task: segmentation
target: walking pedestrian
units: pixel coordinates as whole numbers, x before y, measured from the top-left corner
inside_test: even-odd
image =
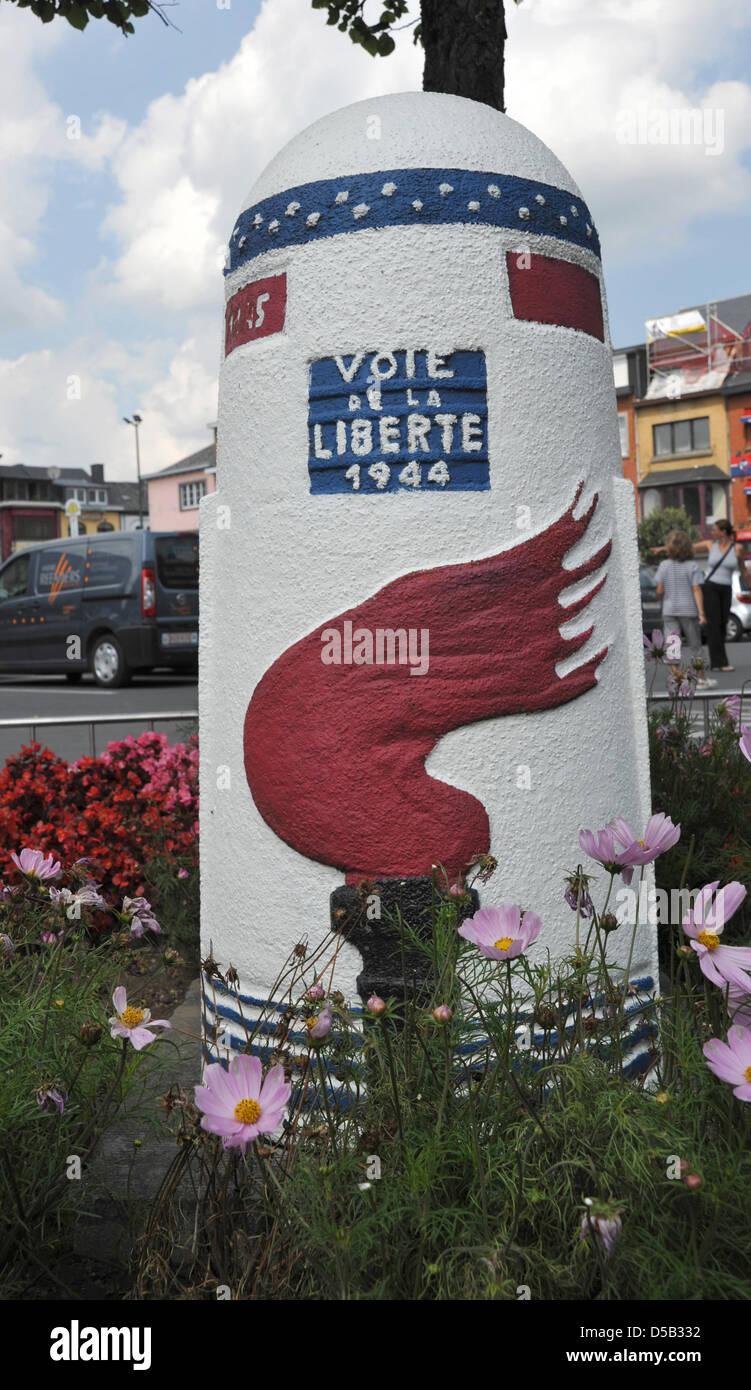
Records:
[[[729,522],[723,518],[714,523],[710,532],[713,542],[709,555],[709,564],[703,587],[704,602],[711,669],[727,672],[736,669],[729,664],[725,644],[725,634],[731,606],[733,573],[738,569],[751,588],[751,579],[743,555],[742,545],[735,543],[735,533]]]
[[[704,676],[700,627],[705,622],[704,599],[702,587],[703,575],[694,558],[693,544],[685,531],[676,530],[668,533],[665,546],[668,558],[660,563],[655,578],[657,593],[663,600],[662,614],[666,648],[670,647],[670,638],[677,635],[686,643],[698,673],[697,689],[706,689],[718,683]]]

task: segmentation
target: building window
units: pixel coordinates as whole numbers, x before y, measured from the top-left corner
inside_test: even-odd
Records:
[[[628,360],[625,354],[621,354],[613,357],[613,369],[614,383],[616,388],[626,388],[630,386],[628,367]]]
[[[205,495],[206,489],[206,484],[204,480],[182,483],[179,486],[180,510],[192,510],[197,508],[201,498]]]
[[[13,520],[13,536],[15,541],[26,544],[54,538],[56,533],[56,518],[49,515],[15,516]]]
[[[696,452],[710,449],[709,417],[698,417],[693,419],[653,425],[653,447],[655,457],[664,456],[673,456],[678,454]]]
[[[713,517],[727,517],[727,494],[726,485],[721,483],[700,482],[650,488],[645,490],[642,497],[642,516],[647,517],[655,512],[673,508],[683,508],[702,536],[707,537]]]
[[[618,418],[620,437],[621,453],[623,459],[629,457],[629,432],[628,415],[619,413]]]
[[[69,495],[69,496],[82,503],[85,503],[87,499],[87,495],[86,488],[82,487],[75,487]]]
[[[106,490],[101,488],[88,489],[88,503],[106,504],[107,498]],[[86,500],[85,498],[80,500]]]

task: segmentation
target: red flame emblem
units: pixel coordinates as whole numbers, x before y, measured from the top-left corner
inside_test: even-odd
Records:
[[[300,853],[353,875],[386,878],[424,875],[439,861],[453,877],[475,854],[490,848],[487,811],[476,798],[427,774],[424,761],[441,737],[452,729],[489,718],[548,709],[572,701],[597,684],[596,672],[607,647],[561,678],[554,666],[579,650],[592,634],[592,627],[574,637],[562,637],[558,627],[581,613],[605,582],[605,575],[584,596],[563,607],[560,592],[595,572],[610,555],[610,541],[575,569],[562,567],[567,552],[583,537],[598,502],[597,494],[583,516],[573,517],[584,484],[580,484],[570,508],[544,532],[492,557],[406,574],[296,642],[267,670],[253,693],[244,722],[244,758],[249,787],[260,814],[275,833]],[[414,679],[403,664],[323,664],[322,632],[349,621],[359,629],[428,629],[430,657],[429,673]]]

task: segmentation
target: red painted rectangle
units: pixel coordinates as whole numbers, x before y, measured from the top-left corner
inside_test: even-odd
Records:
[[[604,329],[600,288],[598,278],[578,265],[567,261],[541,255],[531,255],[517,251],[506,254],[513,314],[518,319],[577,329],[604,341]]]
[[[281,332],[284,326],[286,310],[286,273],[255,281],[243,287],[227,302],[225,321],[225,357],[237,347],[254,340]]]

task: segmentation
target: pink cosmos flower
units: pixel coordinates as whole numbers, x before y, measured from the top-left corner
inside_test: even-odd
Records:
[[[204,1084],[195,1087],[195,1104],[204,1113],[200,1124],[205,1131],[223,1136],[225,1148],[240,1147],[244,1155],[247,1145],[259,1135],[273,1132],[282,1121],[291,1093],[291,1084],[285,1081],[283,1065],[278,1064],[271,1068],[264,1081],[262,1065],[258,1057],[242,1054],[234,1057],[227,1072],[219,1063],[209,1065],[205,1070]]]
[[[662,661],[664,654],[664,632],[660,629],[654,629],[651,635],[651,640],[643,633],[643,643],[645,650],[645,655],[647,660]]]
[[[722,1080],[734,1086],[734,1095],[740,1100],[751,1101],[751,1030],[741,1026],[733,1026],[728,1031],[728,1042],[724,1043],[719,1039],[713,1038],[704,1045],[703,1051],[710,1070]]]
[[[306,1020],[306,1026],[309,1038],[315,1041],[320,1041],[327,1036],[331,1029],[333,1021],[331,1011],[327,1006],[317,1015],[312,1016]]]
[[[21,851],[20,856],[15,853],[11,853],[11,859],[26,877],[36,879],[40,881],[57,877],[61,871],[61,863],[55,860],[51,852],[45,856],[38,850],[26,848]]]
[[[178,869],[178,873],[177,875],[178,879],[185,879],[189,877],[189,872],[184,868],[182,867]]]
[[[306,991],[306,998],[313,1001],[323,998],[325,991],[320,983],[316,982]]]
[[[691,698],[695,695],[695,685],[693,681],[685,678],[679,679],[671,675],[668,678],[666,684],[667,693],[672,697],[678,696],[682,699]]]
[[[58,943],[62,938],[64,933],[62,932],[56,934],[48,930],[41,931],[40,940],[45,944],[53,945]]]
[[[590,1210],[584,1215],[581,1225],[580,1239],[586,1239],[591,1233],[597,1235],[605,1252],[606,1257],[610,1257],[622,1231],[622,1220],[618,1213],[610,1213],[591,1211],[594,1204],[593,1199],[585,1197],[584,1202]]]
[[[583,828],[579,833],[580,848],[590,857],[598,861],[611,873],[620,872],[626,885],[630,885],[633,875],[633,866],[629,856],[617,850],[614,832],[611,826],[595,832]]]
[[[616,838],[623,847],[623,853],[632,865],[642,865],[653,862],[660,855],[675,845],[680,837],[680,826],[675,826],[669,816],[661,812],[650,817],[642,839],[637,839],[627,822],[622,818],[614,818],[610,824]]]
[[[150,1010],[143,1010],[127,1005],[126,989],[122,986],[118,986],[113,993],[113,1002],[117,1016],[109,1019],[111,1036],[129,1039],[135,1050],[140,1050],[156,1039],[156,1035],[149,1030],[155,1027],[171,1028],[171,1024],[165,1020],[151,1020]]]
[[[726,986],[727,990],[727,1006],[730,1023],[751,1029],[751,994],[735,983],[731,983]]]
[[[466,890],[463,886],[460,881],[450,885],[448,892],[452,897],[464,897]]]
[[[540,919],[533,912],[524,912],[523,917],[519,906],[503,903],[499,908],[492,907],[482,908],[459,927],[459,934],[476,946],[486,958],[497,960],[511,959],[520,956],[538,936],[542,926]]]
[[[65,1106],[67,1099],[67,1092],[64,1088],[55,1086],[46,1088],[42,1087],[36,1093],[37,1102],[44,1113],[50,1113],[56,1109],[61,1117],[65,1112]]]
[[[723,888],[714,896],[720,881],[715,881],[701,889],[694,906],[683,919],[682,928],[690,939],[690,946],[697,953],[701,970],[711,982],[724,989],[727,983],[734,984],[745,993],[751,994],[751,977],[744,972],[751,970],[751,947],[730,947],[721,945],[720,938],[724,925],[746,898],[746,888],[736,880]]]
[[[741,725],[741,736],[739,744],[740,749],[747,760],[751,761],[751,731],[746,725]]]
[[[108,910],[108,904],[98,891],[98,886],[91,881],[74,892],[65,887],[59,890],[52,886],[49,891],[51,901],[56,905],[62,905],[68,909],[72,908],[76,909],[82,907]],[[68,912],[69,916],[74,915]]]
[[[741,710],[741,702],[739,696],[731,696],[726,698],[716,706],[717,713],[723,713],[734,722],[739,718]]]
[[[132,899],[126,896],[123,901],[122,913],[130,918],[130,937],[139,938],[148,930],[161,934],[162,929],[158,922],[153,915],[150,904],[145,898],[139,897]]]

